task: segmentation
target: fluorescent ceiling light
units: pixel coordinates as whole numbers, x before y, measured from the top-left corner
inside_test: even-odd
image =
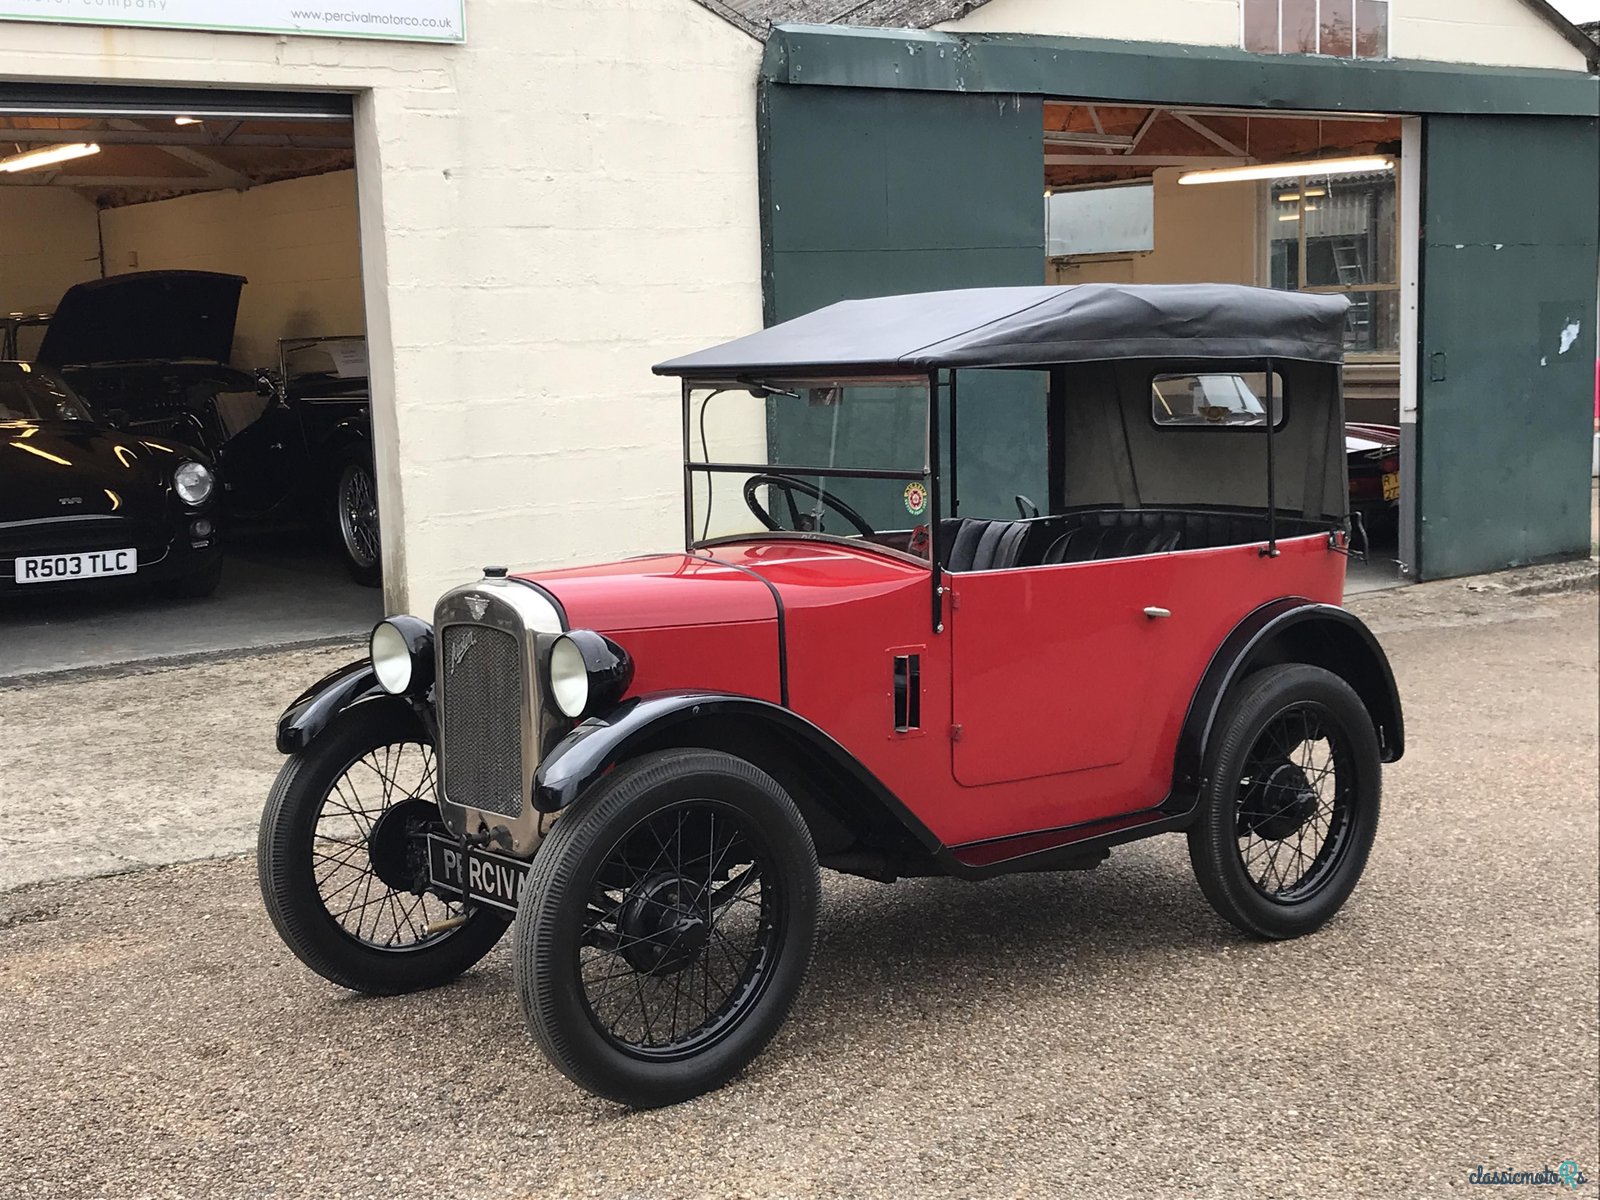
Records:
[[[173,119],[175,124],[181,126],[195,125],[203,123],[201,119],[190,116],[179,116]]]
[[[0,171],[11,173],[50,165],[99,153],[100,145],[91,143],[75,143],[47,147],[16,154],[0,160]]]
[[[1179,176],[1178,183],[1185,185],[1312,177],[1392,170],[1394,165],[1391,159],[1379,155],[1314,161],[1288,162],[1221,168],[1189,172]]]

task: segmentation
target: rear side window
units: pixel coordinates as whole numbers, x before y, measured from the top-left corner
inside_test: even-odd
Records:
[[[1151,385],[1151,416],[1156,425],[1221,428],[1261,427],[1265,421],[1268,376],[1266,372],[1161,373],[1153,377]],[[1274,428],[1282,425],[1284,388],[1282,376],[1274,371],[1271,376],[1272,411]]]

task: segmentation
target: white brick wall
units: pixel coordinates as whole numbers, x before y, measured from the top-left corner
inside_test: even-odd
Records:
[[[64,291],[75,283],[100,277],[99,245],[94,204],[72,192],[37,186],[0,186],[0,313],[26,309],[53,309]]]
[[[426,614],[438,592],[492,562],[533,565],[625,555],[678,544],[681,534],[679,432],[675,385],[649,375],[650,363],[761,325],[754,88],[761,45],[697,5],[674,0],[472,0],[464,46],[12,24],[0,25],[0,78],[345,89],[358,92],[357,163],[367,322],[374,366],[376,436],[401,451],[379,474],[391,602]]]
[[[244,275],[249,281],[242,294],[232,361],[244,369],[277,365],[277,340],[282,337],[364,332],[354,172],[344,171],[269,184],[243,192],[220,191],[104,210],[100,217],[107,274],[166,269],[212,270]]]

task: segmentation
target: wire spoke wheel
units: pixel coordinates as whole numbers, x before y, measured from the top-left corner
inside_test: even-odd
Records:
[[[310,851],[316,890],[329,916],[349,937],[374,950],[403,952],[448,938],[460,927],[456,924],[428,933],[428,926],[466,916],[465,907],[418,888],[427,878],[416,834],[438,819],[434,749],[410,741],[376,747],[352,762],[327,792],[313,827]]]
[[[370,470],[363,463],[351,462],[344,467],[340,475],[337,504],[340,533],[347,553],[354,564],[362,569],[377,566],[380,554],[378,513],[375,483]]]
[[[808,827],[787,791],[754,764],[718,750],[679,748],[645,753],[598,780],[557,822],[533,859],[517,916],[515,976],[529,1031],[557,1069],[594,1093],[639,1108],[675,1103],[721,1086],[749,1064],[780,1028],[804,979],[814,947],[820,890],[816,855]]]
[[[1207,772],[1188,839],[1190,858],[1200,888],[1218,913],[1246,934],[1274,940],[1313,932],[1339,911],[1359,881],[1374,841],[1381,803],[1381,757],[1375,725],[1363,702],[1347,681],[1322,667],[1294,662],[1262,668],[1233,686],[1220,710],[1207,752]]]
[[[1253,885],[1264,895],[1279,901],[1301,899],[1313,893],[1333,875],[1346,845],[1353,814],[1353,783],[1348,740],[1319,704],[1299,703],[1284,710],[1272,719],[1251,748],[1237,790],[1237,832],[1239,856]]]
[[[609,851],[592,886],[585,922],[578,944],[578,973],[586,1004],[596,1024],[617,1047],[640,1057],[669,1059],[698,1052],[735,1025],[762,990],[783,932],[784,914],[780,897],[768,883],[767,856],[735,812],[706,801],[692,801],[651,815],[623,836]]]
[[[494,909],[461,904],[430,889],[425,834],[443,829],[437,798],[437,768],[434,749],[418,718],[400,703],[386,700],[363,702],[339,714],[304,748],[289,756],[272,789],[262,818],[257,851],[258,878],[267,911],[284,942],[309,968],[338,985],[370,994],[397,994],[448,983],[479,960],[504,933],[509,918]]]

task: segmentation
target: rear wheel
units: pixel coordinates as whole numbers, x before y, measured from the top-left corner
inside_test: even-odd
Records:
[[[373,994],[397,994],[448,983],[477,962],[501,938],[509,919],[490,909],[463,906],[426,891],[426,867],[419,833],[440,826],[433,747],[410,711],[380,701],[363,703],[339,715],[307,749],[288,758],[271,791],[258,835],[258,878],[268,913],[284,942],[312,970],[342,987]]]
[[[1269,939],[1291,938],[1316,930],[1340,909],[1361,877],[1375,836],[1381,799],[1380,755],[1374,724],[1358,696],[1343,679],[1318,667],[1300,664],[1263,669],[1241,682],[1219,718],[1198,819],[1188,835],[1191,862],[1202,891],[1219,914],[1246,933]]]
[[[719,1087],[752,1061],[782,1024],[809,966],[815,938],[819,892],[818,867],[809,832],[789,796],[767,774],[731,755],[702,750],[674,750],[648,755],[611,773],[561,817],[535,857],[517,921],[515,975],[525,1014],[538,1045],[565,1075],[596,1094],[640,1108],[674,1103]]]

